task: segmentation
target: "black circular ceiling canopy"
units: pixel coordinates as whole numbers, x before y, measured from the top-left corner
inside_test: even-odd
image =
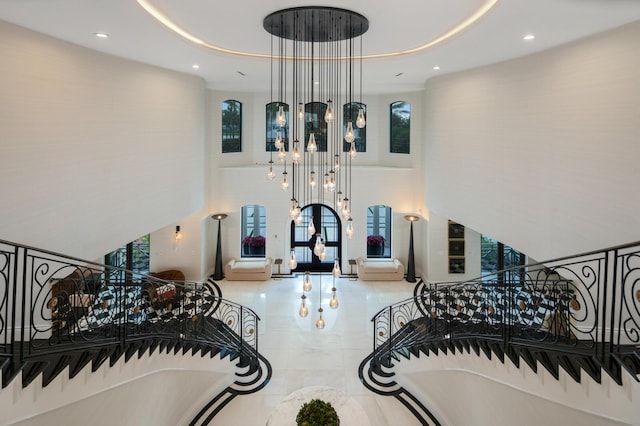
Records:
[[[350,39],[360,36],[368,30],[369,24],[368,19],[358,13],[345,9],[315,6],[307,6],[280,10],[272,13],[264,19],[263,24],[266,31],[275,36],[290,40],[310,42],[330,42]]]

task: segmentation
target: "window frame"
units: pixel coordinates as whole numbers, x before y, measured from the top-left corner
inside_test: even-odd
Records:
[[[242,152],[242,123],[243,119],[242,114],[242,102],[232,99],[227,99],[222,102],[221,107],[221,149],[222,153],[233,153]],[[225,111],[228,111],[228,107],[225,108],[226,105],[231,105],[232,103],[238,106],[238,116],[237,123],[231,123],[230,126],[237,126],[237,129],[233,128],[229,131],[225,133]],[[225,142],[225,139],[232,141],[230,142]]]
[[[278,152],[274,144],[276,136],[276,130],[281,129],[281,137],[284,144],[285,151],[289,152],[290,117],[289,110],[289,104],[277,101],[275,102],[270,102],[265,105],[265,130],[266,152]],[[276,123],[276,118],[278,110],[281,105],[285,113],[286,123],[283,128],[279,128]],[[270,132],[274,132],[272,136],[270,136]]]
[[[265,206],[258,204],[248,204],[241,207],[240,247],[240,254],[241,258],[266,258],[266,238],[267,234],[266,223],[266,210]],[[249,243],[245,244],[245,238],[254,238],[258,236],[264,237],[264,244],[261,249],[257,249]],[[259,231],[256,233],[256,227]],[[256,211],[259,214],[255,215]]]
[[[390,104],[389,127],[389,153],[410,154],[411,114],[411,103],[406,101],[399,100]],[[406,126],[404,126],[396,128],[394,125],[394,116],[398,116],[398,109],[402,107],[408,107],[408,110],[402,112],[406,112],[407,117],[403,118],[407,120]],[[398,130],[404,130],[406,128],[406,139],[397,135]]]
[[[381,205],[372,205],[367,208],[367,238],[372,235],[381,235],[385,238],[382,253],[377,254],[372,249],[371,251],[367,243],[367,258],[391,258],[392,222],[392,216],[393,212],[391,206]],[[380,212],[384,210],[384,214],[382,216]],[[381,233],[381,227],[383,230]]]

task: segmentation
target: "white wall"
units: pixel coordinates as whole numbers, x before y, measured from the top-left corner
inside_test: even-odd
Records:
[[[142,235],[165,226],[202,208],[204,196],[204,113],[205,87],[202,79],[109,56],[48,37],[4,22],[0,22],[0,191],[0,238],[92,260]]]
[[[222,222],[223,262],[240,255],[240,208],[247,204],[261,204],[267,208],[267,257],[286,259],[290,245],[290,222],[287,215],[292,194],[282,192],[279,186],[282,168],[275,158],[274,170],[279,181],[269,182],[266,178],[269,156],[265,149],[265,105],[270,102],[268,94],[252,94],[211,91],[209,99],[211,123],[208,136],[210,169],[207,197],[210,213],[226,213],[230,216]],[[351,206],[355,235],[353,240],[344,239],[342,269],[348,271],[346,260],[366,256],[366,210],[368,206],[382,204],[390,206],[394,212],[392,246],[392,254],[406,264],[409,240],[409,223],[403,219],[404,214],[426,212],[423,183],[424,179],[420,163],[422,156],[422,129],[417,118],[411,129],[411,155],[392,154],[388,152],[388,124],[389,104],[394,101],[405,100],[412,103],[412,117],[421,117],[422,93],[405,93],[381,97],[375,96],[362,98],[368,109],[367,124],[367,152],[358,154],[353,163]],[[243,152],[221,154],[221,103],[229,98],[243,102]],[[424,236],[426,231],[426,221],[415,224],[416,269],[418,276],[425,268]],[[206,225],[207,250],[206,259],[214,260],[217,221],[210,221]],[[324,203],[334,208],[333,201],[326,197]],[[281,271],[287,272],[288,268],[285,261]],[[343,220],[343,231],[347,225]]]
[[[582,372],[581,383],[577,383],[560,368],[559,380],[554,379],[539,363],[537,374],[522,361],[519,369],[506,358],[504,365],[494,356],[491,360],[482,355],[459,353],[454,356],[448,355],[414,358],[396,363],[397,381],[427,406],[444,425],[490,425],[503,426],[512,425],[535,426],[543,424],[553,425],[562,424],[598,426],[612,425],[639,425],[637,399],[640,392],[640,385],[623,369],[623,386],[618,385],[603,372],[601,385]]]
[[[96,426],[142,424],[150,424],[171,426],[188,423],[205,404],[234,381],[235,365],[227,359],[196,356],[161,353],[156,352],[150,357],[147,353],[141,358],[135,356],[125,363],[123,357],[111,368],[106,361],[96,372],[91,373],[91,363],[73,379],[69,379],[67,369],[59,375],[47,387],[42,388],[40,379],[36,379],[26,388],[22,388],[20,376],[0,392],[0,425],[83,425],[89,423]]]
[[[640,21],[612,31],[550,50],[511,61],[431,79],[425,84],[425,151],[427,202],[431,210],[505,243],[537,259],[546,259],[593,250],[640,239],[640,199],[636,196],[640,175],[637,159],[640,155],[640,79],[636,76],[640,65]]]

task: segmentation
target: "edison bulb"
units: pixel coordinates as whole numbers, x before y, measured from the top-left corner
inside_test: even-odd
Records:
[[[339,306],[339,302],[336,295],[335,290],[334,291],[334,292],[331,299],[330,298],[329,306],[333,309],[337,309]]]
[[[305,277],[303,283],[303,289],[306,293],[307,292],[311,291],[312,287],[312,284],[310,278],[309,272],[305,272]]]

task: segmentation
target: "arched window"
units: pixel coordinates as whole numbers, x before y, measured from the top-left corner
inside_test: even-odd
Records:
[[[305,149],[311,133],[314,133],[314,137],[317,145],[317,152],[327,152],[327,124],[324,118],[327,107],[327,104],[320,102],[312,102],[305,104],[305,116],[304,145]]]
[[[222,102],[222,153],[241,152],[242,115],[242,106],[241,102],[234,100],[226,100]]]
[[[343,151],[348,152],[350,148],[350,143],[344,141],[344,137],[349,121],[351,121],[355,136],[355,142],[356,152],[366,152],[366,127],[360,128],[357,127],[356,122],[360,108],[362,110],[366,119],[366,105],[358,102],[353,102],[343,105],[343,115],[344,119],[343,124]]]
[[[241,257],[265,257],[266,241],[266,211],[264,206],[260,205],[244,205],[241,210]]]
[[[274,145],[278,132],[279,132],[286,151],[289,151],[289,104],[278,102],[273,102],[266,104],[266,152],[275,152],[279,150]],[[276,123],[277,114],[280,106],[282,106],[286,119],[286,123],[284,127],[279,127]]]
[[[411,107],[410,103],[403,101],[398,101],[390,104],[390,153],[399,153],[410,154],[410,133]]]
[[[392,212],[390,207],[382,205],[368,206],[367,217],[367,258],[391,258],[391,218]]]

